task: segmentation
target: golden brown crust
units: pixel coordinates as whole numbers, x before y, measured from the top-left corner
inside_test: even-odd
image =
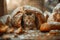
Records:
[[[19,28],[14,32],[17,34],[22,34],[23,33],[23,29],[21,27]]]
[[[7,31],[7,33],[14,33],[14,28],[9,28]]]
[[[60,23],[56,24],[58,23],[53,22],[51,23],[45,23],[41,25],[40,30],[43,31],[47,31],[45,32],[52,30],[60,30]]]
[[[0,27],[0,33],[4,33],[7,32],[8,26],[6,25],[4,25]]]
[[[37,12],[36,15],[36,16],[38,19],[40,23],[41,24],[45,22],[45,18],[43,14]]]
[[[47,32],[51,30],[50,25],[47,23],[45,23],[41,25],[40,30],[40,31]]]

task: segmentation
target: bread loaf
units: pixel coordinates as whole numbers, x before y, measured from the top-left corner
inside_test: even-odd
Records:
[[[60,30],[60,22],[47,22],[49,23],[45,23],[41,25],[40,30],[41,31],[45,31],[56,30]]]

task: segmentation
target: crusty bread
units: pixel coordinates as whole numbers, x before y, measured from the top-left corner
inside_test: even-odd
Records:
[[[51,30],[50,25],[51,24],[45,23],[41,25],[40,30],[40,31],[47,32]]]
[[[60,30],[60,22],[47,22],[49,23],[45,23],[41,25],[40,30],[41,31],[45,31],[56,30]]]
[[[0,33],[2,33],[7,32],[8,26],[6,25],[2,25],[0,28]]]

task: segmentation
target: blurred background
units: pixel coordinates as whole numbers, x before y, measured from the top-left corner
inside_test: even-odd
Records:
[[[60,0],[44,0],[44,6],[48,11],[52,12],[53,8],[60,2]]]
[[[0,16],[10,13],[19,6],[29,5],[35,7],[36,7],[43,11],[43,12],[46,11],[52,12],[52,10],[59,2],[60,4],[60,0],[0,0]]]
[[[8,13],[9,12],[10,12],[19,6],[29,5],[32,6],[36,7],[42,10],[43,5],[44,1],[42,0],[6,0],[7,4]],[[42,2],[43,2],[43,3],[42,4]]]

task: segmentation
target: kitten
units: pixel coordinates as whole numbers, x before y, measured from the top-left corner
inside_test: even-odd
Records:
[[[24,14],[23,19],[24,24],[24,28],[29,30],[36,29],[35,20],[35,15],[33,14],[30,15]]]

